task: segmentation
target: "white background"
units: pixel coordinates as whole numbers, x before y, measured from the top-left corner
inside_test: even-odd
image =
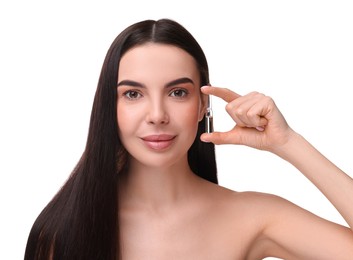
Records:
[[[28,234],[36,217],[68,177],[84,149],[93,97],[104,56],[112,41],[121,30],[132,23],[145,19],[173,18],[184,25],[197,39],[208,57],[212,85],[230,88],[241,94],[256,90],[272,96],[292,127],[305,137],[325,155],[352,176],[352,119],[353,105],[351,93],[353,84],[353,6],[350,1],[135,1],[31,1],[19,0],[0,3],[0,227],[0,260],[22,259]],[[217,147],[217,155],[220,184],[237,191],[254,190],[277,194],[325,218],[344,224],[343,220],[322,194],[292,166],[271,154],[242,147],[230,146]],[[215,130],[227,130],[233,125],[224,110],[224,102],[214,99],[215,121]]]

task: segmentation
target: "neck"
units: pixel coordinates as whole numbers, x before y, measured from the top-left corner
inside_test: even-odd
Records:
[[[186,157],[181,162],[167,167],[149,167],[134,160],[130,160],[130,167],[128,172],[121,178],[120,193],[121,199],[125,202],[138,206],[147,207],[154,209],[159,209],[168,207],[189,199],[195,191],[194,189],[195,185],[194,185],[199,179],[191,170],[189,166]]]

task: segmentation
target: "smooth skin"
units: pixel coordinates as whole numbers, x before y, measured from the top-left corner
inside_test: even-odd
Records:
[[[352,179],[319,153],[311,144],[289,127],[273,100],[265,95],[255,92],[242,96],[228,89],[215,87],[203,87],[199,91],[199,79],[195,62],[189,54],[173,46],[160,44],[146,44],[128,51],[121,59],[118,79],[118,115],[119,135],[130,155],[130,171],[120,179],[120,233],[123,259],[181,259],[185,260],[206,259],[224,260],[245,259],[261,259],[271,256],[287,259],[353,259],[353,233],[351,229],[322,219],[278,196],[253,192],[235,192],[197,177],[190,169],[187,162],[187,151],[196,135],[197,124],[204,114],[206,95],[212,95],[221,98],[227,102],[226,110],[236,124],[230,132],[217,132],[200,136],[203,141],[218,144],[229,144],[244,145],[271,152],[286,160],[297,168],[322,191],[342,215],[350,226],[353,227],[353,183]],[[150,145],[144,141],[145,137],[165,134],[174,138],[164,146]]]

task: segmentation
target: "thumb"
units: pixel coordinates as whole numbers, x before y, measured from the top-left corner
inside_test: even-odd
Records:
[[[230,131],[226,132],[219,132],[207,133],[203,133],[200,138],[201,138],[201,141],[206,142],[211,142],[215,144],[239,144],[239,138],[237,134],[236,135],[234,131]]]

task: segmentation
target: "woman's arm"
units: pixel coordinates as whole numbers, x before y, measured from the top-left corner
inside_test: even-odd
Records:
[[[349,259],[353,259],[353,180],[326,158],[301,136],[291,129],[271,98],[256,92],[241,96],[227,89],[212,87],[203,87],[202,92],[220,97],[228,102],[226,109],[237,125],[229,132],[217,132],[210,134],[203,134],[201,137],[203,141],[212,142],[216,144],[237,144],[246,145],[257,149],[266,150],[276,154],[290,163],[303,173],[330,201],[336,208],[347,222],[351,229],[330,222],[322,219],[282,199],[273,199],[273,210],[277,212],[268,212],[270,217],[264,227],[264,241],[271,240],[267,249],[274,254],[305,258],[320,256],[320,259],[337,259],[338,253],[342,254]]]
[[[303,137],[298,134],[294,133],[287,143],[281,147],[274,150],[273,152],[289,162],[304,174],[327,198],[335,207],[346,221],[352,230],[353,227],[353,179],[341,170],[326,158],[307,141]]]

